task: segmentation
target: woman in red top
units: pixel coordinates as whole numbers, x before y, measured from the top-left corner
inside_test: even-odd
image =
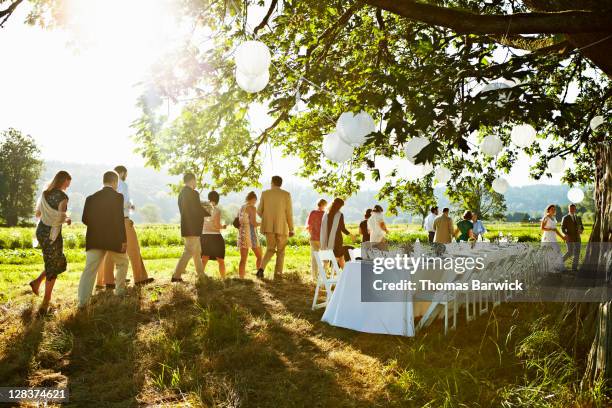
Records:
[[[318,268],[316,260],[313,253],[320,250],[320,232],[322,219],[328,202],[324,199],[320,199],[317,204],[317,209],[310,212],[309,216],[308,216],[306,228],[310,234],[311,262],[311,275],[316,281],[318,273]]]

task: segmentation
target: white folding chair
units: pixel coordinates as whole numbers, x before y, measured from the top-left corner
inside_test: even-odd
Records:
[[[339,275],[341,271],[339,267],[335,256],[332,250],[322,250],[314,252],[314,254],[318,268],[318,277],[312,305],[312,310],[320,308],[326,307],[329,300],[337,283]],[[319,292],[322,285],[325,289],[326,293],[326,298],[325,302],[317,303]],[[330,277],[328,277],[325,265],[331,265]]]

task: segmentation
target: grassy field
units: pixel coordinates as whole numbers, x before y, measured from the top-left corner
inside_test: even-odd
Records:
[[[27,282],[38,274],[43,266],[35,248],[0,249],[0,386],[70,386],[70,407],[192,406],[297,407],[364,407],[379,406],[402,407],[603,407],[610,403],[600,389],[580,391],[579,384],[590,342],[577,327],[584,313],[576,308],[565,309],[559,304],[505,304],[469,324],[460,319],[459,328],[445,336],[439,322],[413,338],[366,334],[333,327],[319,321],[323,312],[310,310],[314,287],[309,275],[309,249],[303,245],[291,244],[286,257],[286,278],[279,282],[235,279],[239,254],[228,246],[227,259],[229,278],[220,281],[215,263],[208,264],[206,278],[197,281],[191,265],[185,286],[168,283],[181,247],[159,243],[162,238],[153,238],[143,250],[146,266],[157,282],[144,288],[131,288],[128,296],[120,299],[105,291],[97,292],[91,309],[79,313],[75,307],[76,290],[84,259],[78,245],[68,250],[69,270],[58,279],[52,313],[44,319],[35,315],[38,300],[28,290]],[[160,227],[168,230],[164,240],[171,240],[176,227]],[[396,228],[398,234],[412,233],[404,226]],[[3,229],[0,235],[19,235]],[[75,236],[82,233],[79,226],[74,227]],[[248,269],[255,270],[252,257]],[[18,251],[24,256],[7,255]]]

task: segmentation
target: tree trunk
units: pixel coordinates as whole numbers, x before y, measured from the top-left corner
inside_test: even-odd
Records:
[[[600,141],[595,153],[596,170],[595,177],[595,202],[597,211],[592,233],[587,246],[585,259],[580,272],[581,276],[605,278],[609,283],[612,279],[612,181],[612,145]],[[582,387],[589,387],[601,380],[605,382],[606,387],[612,386],[612,302],[598,304],[599,311],[596,324],[595,337],[588,358],[587,367],[582,380]]]

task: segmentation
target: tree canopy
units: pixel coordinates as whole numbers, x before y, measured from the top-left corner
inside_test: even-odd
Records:
[[[16,226],[20,220],[32,218],[36,191],[36,184],[42,168],[42,162],[39,157],[40,152],[33,138],[13,128],[9,129],[0,133],[0,175],[0,218],[4,220],[7,226]]]

